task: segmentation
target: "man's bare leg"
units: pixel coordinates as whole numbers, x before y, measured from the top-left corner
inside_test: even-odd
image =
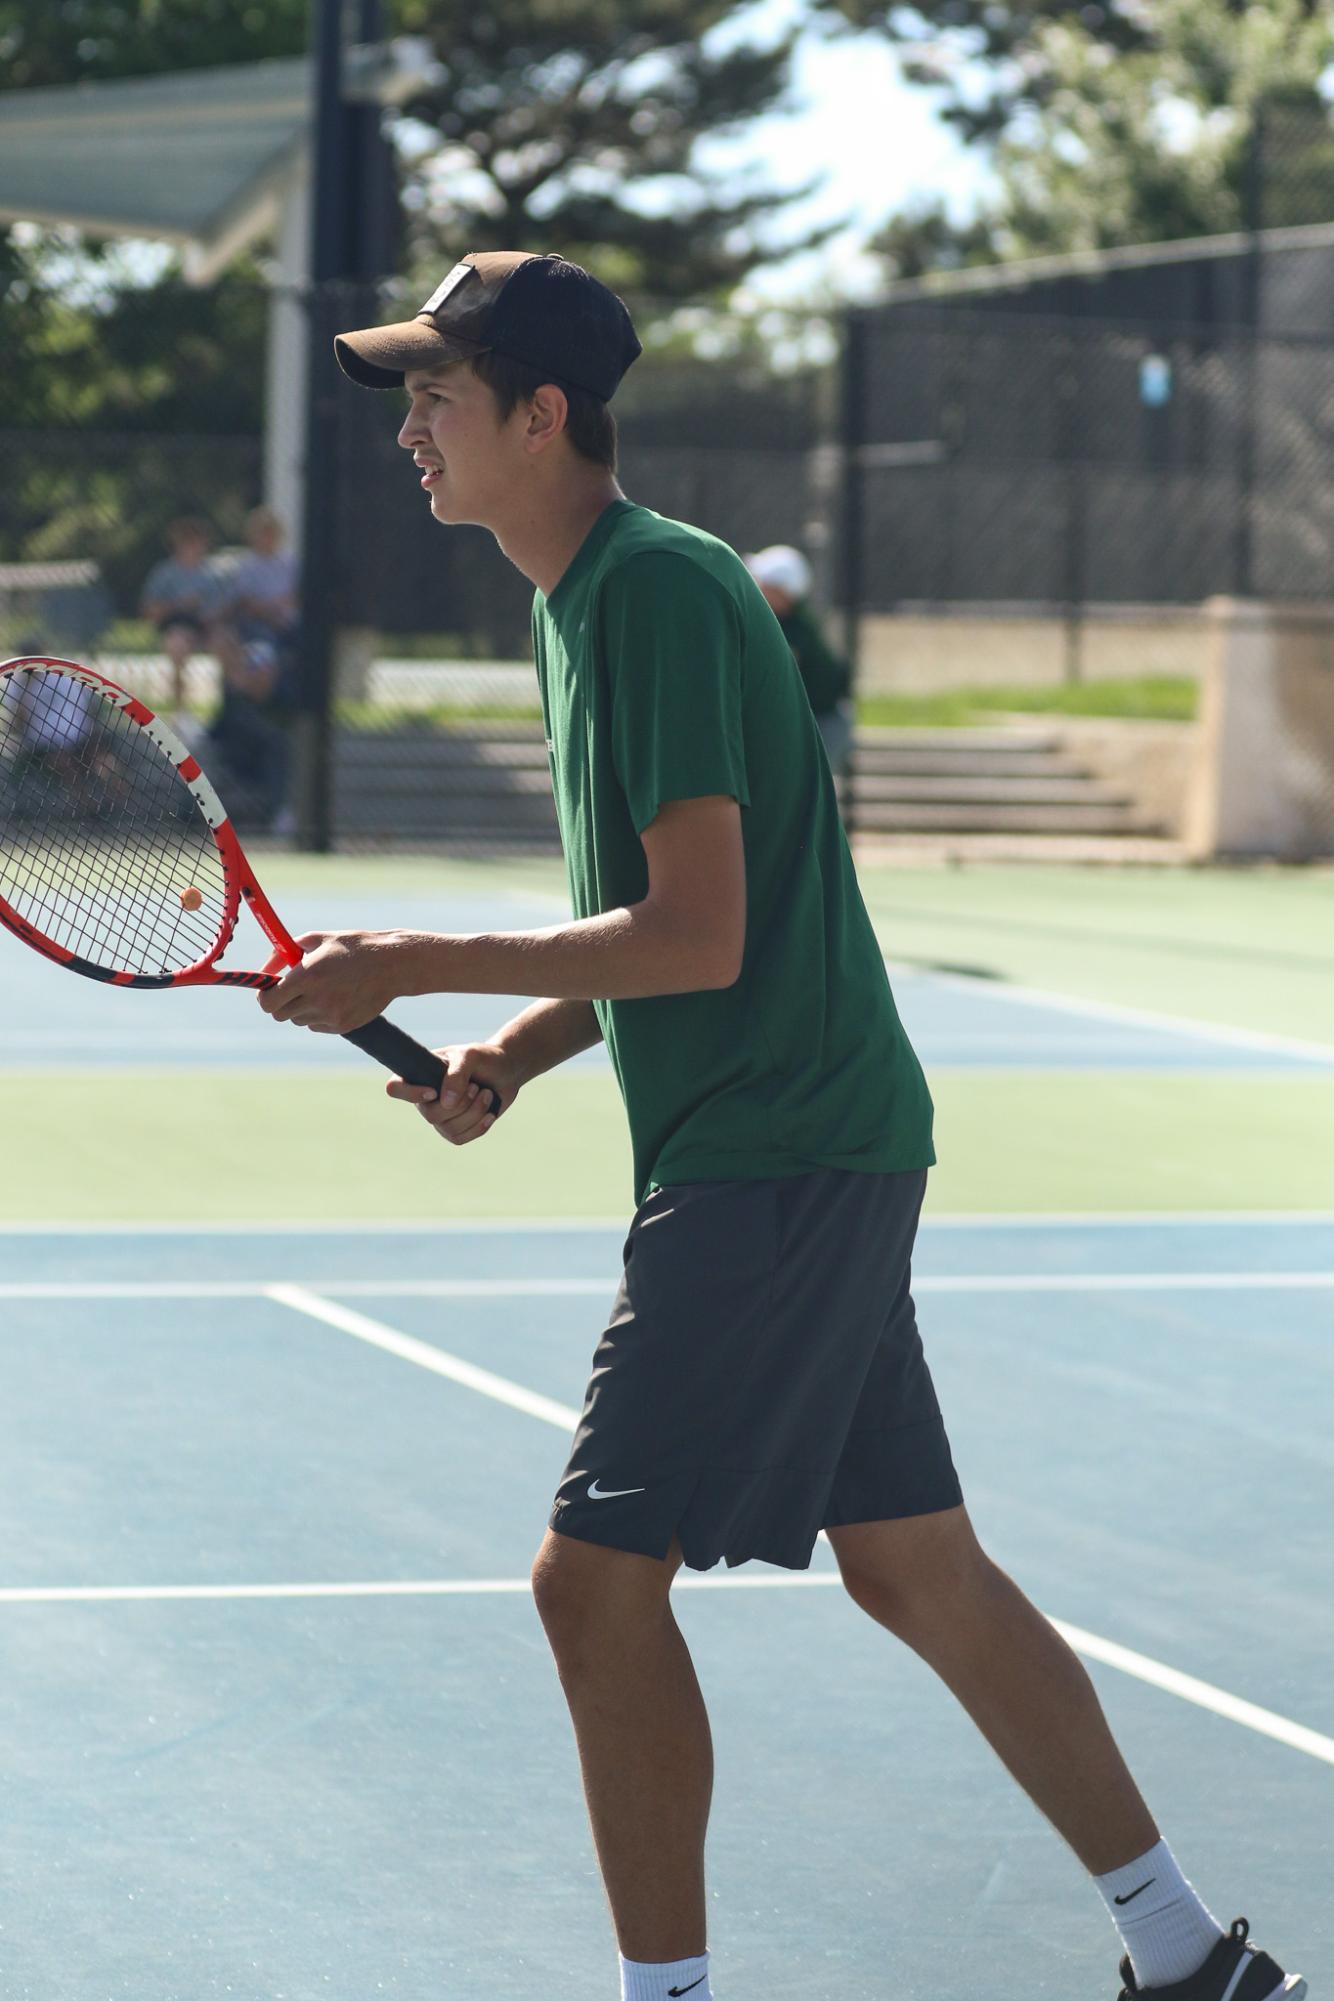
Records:
[[[941,1513],[834,1529],[828,1533],[850,1594],[870,1615],[914,1649],[946,1682],[1011,1773],[1093,1876],[1105,1874],[1146,1853],[1159,1839],[1158,1831],[1112,1736],[1090,1679],[1074,1652],[1011,1580],[982,1551],[963,1507]]]
[[[701,1955],[706,1945],[703,1851],[712,1787],[712,1748],[708,1720],[689,1653],[669,1606],[670,1585],[682,1558],[676,1545],[664,1562],[597,1546],[549,1531],[533,1567],[534,1593],[572,1715],[595,1844],[621,1953],[626,1959],[657,1964]]]

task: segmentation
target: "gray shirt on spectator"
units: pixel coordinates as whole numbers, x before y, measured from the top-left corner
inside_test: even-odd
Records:
[[[210,617],[220,609],[228,593],[228,582],[208,562],[189,566],[173,556],[160,560],[150,572],[143,587],[142,599],[144,604],[167,605],[167,611],[160,616],[169,619],[173,613]]]
[[[297,577],[297,559],[292,552],[280,551],[269,557],[251,551],[237,563],[228,580],[227,601],[232,604],[244,599],[266,604],[279,599],[294,599]],[[294,613],[280,621],[266,621],[279,631],[284,630],[294,617]]]

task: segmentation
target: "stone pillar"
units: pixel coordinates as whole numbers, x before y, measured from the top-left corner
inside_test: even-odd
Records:
[[[379,650],[380,636],[372,627],[336,627],[333,637],[335,698],[341,700],[364,702],[369,699],[369,674]]]
[[[1184,813],[1183,836],[1190,858],[1306,860],[1334,855],[1334,603],[1289,604],[1215,598],[1203,608],[1211,631],[1202,686],[1198,749]]]

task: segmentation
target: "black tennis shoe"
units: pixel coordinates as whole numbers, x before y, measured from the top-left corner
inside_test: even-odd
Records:
[[[1228,1934],[1217,1943],[1199,1970],[1184,1981],[1143,1989],[1136,1983],[1129,1957],[1122,1959],[1120,1970],[1123,1986],[1119,2001],[1132,2001],[1140,1995],[1157,1997],[1159,2001],[1301,2001],[1308,1991],[1306,1979],[1285,1973],[1270,1957],[1248,1942],[1249,1921],[1243,1917],[1236,1920]]]

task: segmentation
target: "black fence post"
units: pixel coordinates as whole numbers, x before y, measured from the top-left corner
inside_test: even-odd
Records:
[[[1064,496],[1065,527],[1062,577],[1064,648],[1063,673],[1066,683],[1076,683],[1083,679],[1087,586],[1087,435],[1083,420],[1084,386],[1080,378],[1081,336],[1073,330],[1060,335],[1057,384],[1060,455],[1065,467]]]
[[[1243,204],[1243,220],[1247,240],[1241,266],[1241,326],[1239,360],[1239,404],[1237,434],[1237,502],[1233,556],[1233,595],[1247,599],[1255,594],[1255,493],[1257,476],[1259,364],[1262,270],[1261,234],[1264,204],[1265,105],[1256,104],[1247,157]]]
[[[867,331],[865,315],[855,307],[844,314],[840,380],[840,442],[842,473],[841,516],[837,570],[842,621],[843,650],[850,666],[854,723],[842,804],[845,829],[851,834],[856,818],[856,705],[859,692],[862,614],[864,603],[864,496],[866,424],[866,363]]]
[[[349,210],[348,160],[343,146],[344,0],[310,0],[314,90],[312,142],[312,230],[307,315],[308,342],[301,575],[300,675],[295,738],[295,801],[298,846],[309,851],[327,852],[332,846],[332,717],[336,571],[334,500],[339,460],[337,435],[339,377],[332,351],[333,281],[343,274]]]

